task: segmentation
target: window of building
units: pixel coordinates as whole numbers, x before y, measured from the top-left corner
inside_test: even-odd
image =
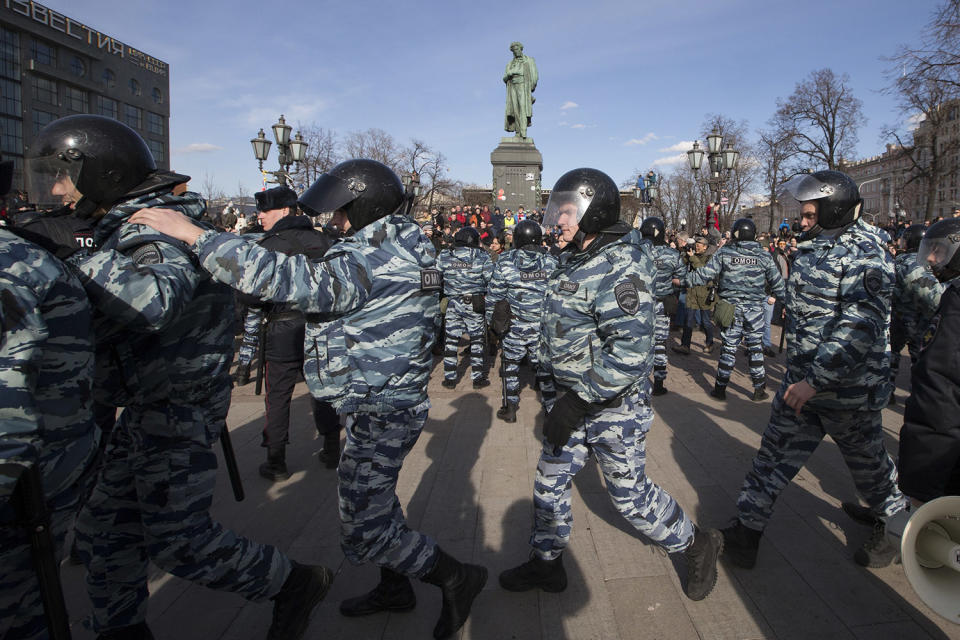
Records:
[[[58,102],[57,86],[56,81],[50,80],[46,78],[38,76],[31,77],[32,89],[32,96],[34,101],[40,102],[45,104],[57,106]]]
[[[137,96],[141,96],[141,88],[139,82],[135,79],[131,78],[129,84],[129,88],[132,95]]]
[[[97,115],[101,115],[115,119],[119,119],[119,106],[117,101],[97,94],[96,99],[96,111]]]
[[[22,124],[20,119],[7,117],[0,117],[0,152],[16,154],[21,154],[23,150]]]
[[[69,111],[80,113],[88,113],[88,97],[86,91],[67,85],[65,88],[65,105]]]
[[[74,55],[71,59],[70,65],[70,69],[74,76],[82,78],[86,75],[86,65],[84,61],[78,56]]]
[[[0,75],[20,81],[19,34],[4,28],[0,28]]]
[[[149,148],[157,164],[160,165],[165,162],[165,148],[163,143],[159,141],[148,139],[147,142]]]
[[[57,118],[56,114],[40,110],[33,110],[33,131],[35,135],[45,126]]]
[[[142,110],[136,106],[125,104],[124,107],[124,117],[123,121],[129,126],[136,129],[142,128]]]
[[[152,98],[155,104],[163,104],[163,95],[160,89],[155,86],[152,91]]]
[[[22,113],[21,90],[20,83],[12,80],[4,79],[0,79],[0,113],[20,117]]]
[[[115,72],[108,68],[105,68],[101,74],[101,78],[103,82],[107,88],[114,88],[116,85],[116,76]]]
[[[31,42],[31,57],[38,63],[50,66],[56,66],[57,61],[56,48],[49,44],[41,40],[33,39]]]
[[[147,112],[147,132],[154,135],[163,136],[164,134],[164,119],[161,115],[150,112]]]

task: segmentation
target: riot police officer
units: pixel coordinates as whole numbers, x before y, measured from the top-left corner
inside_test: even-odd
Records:
[[[836,442],[850,470],[857,489],[875,515],[889,515],[902,509],[905,500],[897,487],[897,469],[884,447],[880,413],[889,398],[888,322],[894,277],[892,260],[877,229],[859,218],[862,203],[857,185],[849,176],[833,170],[795,176],[780,189],[800,202],[804,242],[800,242],[787,285],[786,341],[788,346],[785,377],[773,401],[770,418],[757,453],[743,483],[737,504],[738,518],[724,531],[725,551],[736,565],[746,568],[754,567],[762,533],[772,514],[774,502],[811,455],[826,433]]]
[[[721,330],[723,346],[718,365],[716,383],[710,395],[721,400],[726,400],[726,389],[735,361],[737,349],[742,341],[746,343],[749,352],[750,374],[754,389],[752,401],[761,401],[770,397],[765,390],[764,356],[761,345],[764,330],[763,309],[764,301],[772,305],[776,299],[783,300],[785,292],[783,279],[768,251],[756,241],[756,226],[749,218],[740,218],[734,224],[731,231],[732,242],[718,249],[703,267],[689,273],[682,281],[688,286],[702,285],[711,280],[717,283],[719,300],[735,305],[733,323]]]
[[[92,222],[95,252],[70,257],[95,308],[96,364],[95,392],[103,402],[122,409],[94,491],[80,513],[77,530],[79,552],[87,568],[88,591],[93,607],[93,625],[100,638],[152,638],[146,623],[148,559],[161,568],[183,578],[256,601],[274,599],[274,612],[268,638],[299,638],[311,611],[328,589],[333,575],[326,568],[297,565],[273,547],[256,543],[222,527],[210,517],[217,462],[211,447],[224,428],[230,397],[229,363],[232,352],[232,292],[207,276],[182,244],[142,226],[125,224],[136,210],[154,205],[175,208],[196,221],[205,213],[203,198],[182,188],[188,177],[158,170],[144,140],[128,126],[104,116],[80,115],[58,119],[41,130],[28,153],[27,173],[34,196],[56,203],[75,200],[75,215]]]
[[[541,362],[551,363],[559,397],[544,420],[544,440],[536,475],[534,494],[535,515],[530,560],[500,574],[500,583],[506,590],[521,591],[538,588],[553,592],[565,590],[568,579],[561,560],[571,531],[571,482],[592,451],[605,477],[609,495],[620,513],[643,535],[671,553],[684,552],[688,567],[685,594],[695,601],[708,596],[717,579],[716,562],[723,543],[718,530],[699,530],[668,493],[654,483],[645,475],[645,436],[654,417],[649,398],[653,350],[654,306],[652,287],[655,268],[650,244],[636,244],[630,227],[620,221],[620,190],[609,176],[595,169],[583,168],[564,173],[553,187],[543,222],[549,229],[558,224],[570,244],[549,281],[541,321]]]
[[[542,245],[542,230],[539,224],[531,220],[525,220],[516,225],[514,233],[515,248],[500,255],[494,267],[487,293],[486,309],[488,325],[494,325],[494,311],[498,303],[508,305],[510,320],[508,329],[502,337],[502,375],[504,379],[502,406],[497,413],[498,417],[509,423],[515,422],[519,399],[519,366],[524,357],[528,357],[536,373],[536,380],[545,406],[550,407],[556,395],[552,378],[539,363],[538,355],[541,308],[549,276],[557,265],[557,261]]]
[[[312,396],[331,402],[339,414],[352,414],[338,470],[342,549],[352,563],[373,562],[381,568],[381,581],[371,592],[341,602],[341,614],[353,616],[414,608],[416,599],[408,578],[413,576],[442,589],[442,612],[433,632],[436,638],[449,637],[465,623],[472,603],[486,582],[487,572],[483,567],[458,562],[426,535],[408,528],[395,489],[402,462],[422,432],[430,405],[426,390],[432,365],[431,346],[438,312],[441,279],[432,245],[415,222],[400,211],[405,197],[400,179],[387,166],[367,158],[345,161],[321,176],[298,200],[307,213],[334,212],[334,221],[349,221],[355,235],[333,246],[319,263],[302,256],[271,252],[231,234],[205,231],[177,212],[158,210],[141,211],[131,221],[147,224],[186,242],[205,268],[216,279],[263,300],[282,302],[307,313],[305,374]]]
[[[457,380],[458,348],[461,337],[466,332],[470,338],[470,358],[473,388],[478,389],[489,385],[486,357],[485,297],[488,283],[492,275],[494,263],[487,252],[480,248],[480,235],[473,227],[463,227],[454,234],[454,246],[438,254],[437,265],[443,275],[443,291],[448,300],[445,317],[445,344],[443,362],[444,379],[442,386],[451,389],[456,387]]]

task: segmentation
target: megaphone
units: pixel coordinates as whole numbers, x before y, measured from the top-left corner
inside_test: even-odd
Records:
[[[909,583],[923,602],[939,615],[956,624],[960,624],[960,496],[945,496],[928,502],[913,512],[904,511],[888,519],[886,523],[887,535],[893,543],[900,546],[902,562]]]

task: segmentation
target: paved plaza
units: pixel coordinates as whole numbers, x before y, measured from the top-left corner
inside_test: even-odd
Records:
[[[398,489],[410,525],[435,537],[441,546],[459,559],[487,566],[490,578],[459,638],[481,640],[836,638],[885,639],[960,638],[960,627],[938,618],[917,599],[898,564],[878,571],[856,567],[851,556],[871,531],[845,517],[839,502],[856,499],[853,483],[835,445],[827,439],[778,502],[775,516],[764,536],[755,570],[741,570],[721,561],[717,588],[704,602],[691,602],[683,594],[679,575],[685,575],[682,558],[671,558],[635,534],[609,503],[598,468],[592,461],[574,481],[574,524],[570,548],[564,556],[570,586],[561,594],[505,592],[497,584],[498,573],[527,559],[532,515],[532,490],[542,421],[526,367],[517,424],[507,424],[494,417],[500,402],[500,381],[494,366],[491,387],[475,392],[466,374],[455,391],[441,388],[442,366],[438,358],[429,386],[432,409],[421,439],[405,461]],[[441,605],[438,588],[415,582],[418,605],[414,612],[349,619],[338,614],[338,602],[373,587],[379,574],[375,566],[352,567],[339,550],[336,473],[319,465],[314,455],[321,446],[313,431],[305,385],[297,386],[287,462],[294,474],[289,481],[274,484],[260,478],[256,470],[266,455],[259,445],[264,411],[253,383],[235,390],[228,420],[246,491],[245,502],[235,502],[222,463],[212,515],[222,523],[254,539],[278,545],[298,561],[328,565],[338,573],[330,593],[317,609],[305,638],[315,639],[429,639]],[[769,402],[751,403],[746,357],[740,352],[725,403],[707,396],[714,383],[717,356],[701,353],[702,336],[695,335],[692,355],[669,352],[668,394],[654,399],[656,418],[647,440],[647,471],[701,525],[724,526],[734,514],[736,497],[769,415]],[[264,639],[270,619],[272,603],[249,603],[232,594],[214,592],[154,570],[150,585],[149,622],[158,640]],[[89,611],[81,567],[64,564],[63,575],[75,640],[94,638],[80,623]],[[904,358],[896,405],[883,411],[887,445],[895,456],[909,362]],[[766,360],[768,385],[774,391],[784,371],[784,354]]]

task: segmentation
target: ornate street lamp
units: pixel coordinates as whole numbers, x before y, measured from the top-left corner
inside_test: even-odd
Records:
[[[419,196],[420,190],[420,178],[418,172],[412,171],[411,173],[403,175],[402,180],[405,189],[406,205],[404,215],[410,215],[415,199]]]
[[[723,143],[723,137],[715,126],[707,138],[707,160],[710,171],[710,176],[703,179],[708,184],[711,195],[711,202],[720,203],[723,186],[736,168],[738,163],[740,152],[734,149],[732,143],[728,142],[724,148]],[[700,147],[698,141],[694,141],[692,149],[687,152],[689,165],[697,181],[701,180],[699,173],[705,153]]]
[[[290,171],[291,166],[297,165],[295,169],[299,169],[299,164],[303,162],[306,156],[306,150],[308,143],[304,141],[301,134],[297,132],[293,139],[289,138],[292,128],[287,124],[282,113],[277,122],[271,127],[277,144],[279,170],[273,171],[263,171],[263,163],[267,160],[272,142],[266,138],[263,128],[259,130],[257,137],[251,140],[255,156],[260,170],[265,178],[268,174],[274,178],[270,180],[265,180],[265,182],[288,186],[292,188],[294,184]]]

